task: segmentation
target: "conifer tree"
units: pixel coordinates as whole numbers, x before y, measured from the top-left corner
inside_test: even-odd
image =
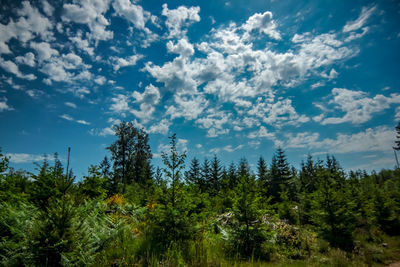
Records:
[[[263,157],[261,155],[258,161],[257,168],[258,183],[261,188],[261,191],[264,196],[267,196],[268,192],[268,173],[267,166]]]
[[[186,152],[179,153],[177,149],[176,134],[174,134],[168,138],[170,138],[170,149],[169,154],[163,151],[161,155],[163,163],[166,167],[163,170],[166,177],[170,180],[171,194],[171,201],[172,207],[175,207],[176,197],[176,193],[178,188],[181,184],[181,172],[184,168],[184,164],[186,156]]]
[[[270,193],[273,197],[273,201],[280,201],[280,194],[283,189],[289,187],[291,177],[291,173],[290,168],[283,150],[279,147],[273,157],[270,170]]]
[[[210,178],[210,183],[209,188],[210,186],[210,192],[211,196],[216,196],[219,191],[221,187],[222,169],[220,162],[215,153],[213,159],[211,163]]]
[[[236,191],[236,199],[233,210],[234,211],[234,215],[237,221],[233,226],[233,235],[234,239],[232,240],[235,251],[237,253],[246,259],[252,257],[259,258],[268,257],[262,251],[260,244],[262,244],[266,237],[263,232],[260,218],[263,213],[260,204],[261,204],[259,192],[257,188],[256,176],[250,175],[244,165],[248,162],[243,158],[241,161],[242,171],[239,178],[239,182]]]
[[[210,186],[211,174],[211,170],[210,163],[207,158],[205,158],[201,167],[201,180],[200,184],[201,192],[209,192]]]
[[[186,173],[185,171],[185,179],[188,184],[193,184],[198,186],[200,183],[201,177],[201,173],[200,164],[197,158],[195,157],[194,157],[191,162],[191,164],[189,169]]]

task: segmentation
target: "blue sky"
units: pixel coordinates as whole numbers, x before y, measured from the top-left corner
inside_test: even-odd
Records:
[[[391,168],[395,164],[392,148],[395,137],[394,127],[400,120],[400,28],[400,3],[396,1],[156,1],[108,0],[108,1],[2,1],[0,20],[0,147],[10,157],[12,167],[33,170],[33,162],[41,160],[43,154],[58,152],[65,161],[67,147],[71,145],[71,165],[78,178],[85,174],[89,164],[97,164],[107,153],[105,147],[114,141],[112,125],[123,120],[131,121],[138,127],[144,127],[149,134],[155,165],[160,163],[159,154],[166,149],[169,134],[177,133],[180,150],[187,150],[189,161],[194,155],[202,160],[215,154],[226,164],[244,157],[253,165],[262,154],[269,162],[276,147],[282,147],[296,168],[308,153],[324,159],[327,153],[334,154],[345,169],[371,169]]]

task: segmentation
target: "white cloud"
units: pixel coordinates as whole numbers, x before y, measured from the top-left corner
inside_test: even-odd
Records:
[[[84,120],[76,120],[77,123],[85,125],[90,125],[90,123]]]
[[[15,163],[25,163],[41,161],[45,159],[46,158],[42,155],[39,155],[23,153],[7,153],[6,156],[10,158],[10,162]]]
[[[90,46],[89,41],[85,39],[83,39],[82,34],[79,30],[76,36],[69,37],[69,38],[78,48],[87,53],[91,56],[94,56],[94,48]]]
[[[228,145],[222,148],[222,150],[229,152],[233,152],[242,148],[243,148],[243,145],[239,145],[235,147],[230,146],[232,145]]]
[[[267,129],[263,126],[262,125],[259,129],[259,130],[249,133],[248,137],[252,139],[257,138],[264,138],[271,139],[271,140],[275,139],[275,134],[267,131]]]
[[[53,56],[55,56],[59,55],[59,52],[51,47],[49,43],[45,42],[35,43],[37,42],[31,42],[30,45],[30,47],[34,49],[38,55],[38,61],[41,62],[48,60]]]
[[[395,121],[400,121],[400,106],[398,106],[397,108],[396,106],[395,115]]]
[[[44,64],[40,71],[48,75],[49,76],[49,80],[60,82],[64,81],[66,82],[70,81],[72,75],[65,71],[64,67],[56,61],[57,62],[51,62]]]
[[[178,151],[185,152],[189,151],[188,150],[187,146],[188,142],[188,140],[184,139],[182,139],[178,138],[177,145],[177,147]]]
[[[0,54],[4,53],[9,54],[11,53],[7,43],[13,38],[14,38],[23,43],[25,43],[37,36],[39,36],[44,40],[51,40],[53,35],[51,31],[53,26],[49,19],[44,16],[39,12],[37,8],[32,7],[29,1],[24,1],[21,8],[17,10],[16,14],[20,17],[15,21],[11,19],[7,25],[0,24]]]
[[[94,81],[95,83],[99,85],[104,85],[102,84],[106,83],[107,80],[106,79],[104,76],[98,76]]]
[[[73,53],[69,53],[67,54],[63,54],[62,56],[63,62],[62,62],[65,68],[68,69],[75,69],[82,65],[83,60],[82,59],[81,57]]]
[[[100,136],[104,137],[106,136],[113,135],[115,134],[114,130],[110,127],[105,127],[107,128],[99,129],[90,129],[89,133],[94,136]]]
[[[170,40],[167,44],[167,48],[168,52],[178,54],[184,56],[182,57],[187,57],[193,55],[194,53],[194,49],[193,45],[188,42],[187,39],[183,38],[184,39],[179,39],[176,45],[171,41]]]
[[[0,112],[6,111],[9,110],[13,110],[13,108],[7,104],[7,99],[8,98],[4,97],[0,99]]]
[[[197,125],[199,125],[200,128],[207,129],[207,137],[216,137],[220,135],[228,134],[230,130],[227,128],[231,125],[226,125],[230,122],[231,116],[231,114],[223,112],[224,111],[216,111],[212,109],[209,109],[207,115],[203,117],[199,118],[195,121]]]
[[[347,134],[339,133],[336,135],[336,139],[326,138],[321,141],[318,133],[311,133],[309,132],[299,133],[295,136],[292,134],[287,134],[286,139],[287,141],[284,146],[288,148],[297,148],[322,149],[330,153],[335,153],[340,154],[347,153],[366,152],[379,151],[384,152],[391,151],[393,144],[393,140],[395,140],[395,132],[393,129],[383,126],[373,128],[368,128],[364,131],[352,134]]]
[[[151,15],[150,12],[144,11],[142,7],[138,5],[133,4],[130,0],[117,0],[113,2],[113,7],[116,13],[131,22],[137,29],[141,29],[141,30],[145,29],[145,25]]]
[[[339,73],[334,69],[332,68],[330,72],[329,73],[329,74],[322,73],[321,76],[330,80],[332,79],[336,79],[337,78]]]
[[[64,104],[69,107],[76,109],[77,107],[77,105],[71,102],[65,102]]]
[[[90,66],[83,63],[83,61],[81,57],[71,52],[67,54],[59,55],[57,51],[50,48],[46,43],[38,45],[39,51],[44,50],[38,54],[41,59],[40,61],[42,66],[39,70],[48,76],[49,83],[51,84],[51,81],[71,83],[72,84],[77,82],[75,81],[90,81],[93,79],[93,75],[87,70]],[[72,72],[77,69],[81,70],[78,72]],[[43,53],[42,55],[39,54]]]
[[[93,39],[97,41],[101,40],[105,41],[113,38],[113,32],[105,29],[109,25],[109,21],[103,16],[109,8],[110,0],[98,1],[82,0],[75,4],[64,4],[63,6],[64,12],[62,16],[62,20],[66,22],[70,22],[70,21],[81,24],[85,24],[89,27],[90,31],[87,35],[89,39]]]
[[[31,67],[34,67],[36,63],[35,62],[35,56],[32,52],[28,52],[23,56],[17,56],[15,59],[16,62],[18,63],[27,65]]]
[[[350,42],[354,40],[358,39],[362,37],[369,32],[369,27],[363,27],[361,33],[354,32],[350,32],[348,37],[345,40],[345,42]]]
[[[31,74],[23,74],[19,69],[17,65],[13,62],[9,60],[4,60],[4,59],[0,57],[0,67],[1,67],[8,72],[12,73],[13,74],[17,77],[22,79],[31,80],[35,80],[37,77],[35,75]]]
[[[74,120],[71,116],[67,114],[62,114],[64,115],[60,115],[60,118],[62,118],[69,121],[73,121]]]
[[[35,99],[38,99],[45,95],[45,93],[43,91],[35,89],[31,89],[24,91],[31,97]]]
[[[170,125],[171,127],[172,122],[167,119],[163,119],[157,124],[155,124],[151,125],[148,132],[151,133],[157,133],[165,135],[168,134],[169,130]]]
[[[165,114],[170,116],[171,119],[183,117],[188,120],[192,120],[198,118],[202,113],[208,105],[208,101],[204,97],[203,95],[199,95],[195,96],[194,95],[190,95],[174,94],[174,100],[177,106],[168,106]]]
[[[365,7],[363,7],[360,15],[355,21],[351,21],[347,22],[345,26],[343,28],[343,32],[348,32],[357,30],[363,27],[368,19],[374,12],[377,8],[376,6],[373,6],[369,8]]]
[[[111,100],[113,103],[110,108],[110,110],[116,113],[122,113],[126,112],[130,110],[128,103],[129,100],[127,96],[120,94],[119,94],[115,97],[111,98]]]
[[[263,32],[263,33],[267,35],[271,38],[273,39],[280,40],[281,38],[280,34],[276,29],[276,23],[274,22],[272,13],[269,11],[267,11],[262,14],[261,13],[257,13],[250,17],[242,27],[243,29],[249,33],[253,31]]]
[[[112,58],[114,71],[118,71],[119,69],[123,67],[132,66],[136,65],[137,61],[144,57],[143,56],[138,54],[139,55],[133,55],[126,58],[120,58],[114,57]]]
[[[61,117],[59,118],[62,118],[68,121],[72,121],[80,124],[86,125],[90,125],[90,123],[84,120],[75,120],[74,118],[67,114],[63,114],[59,116]]]
[[[256,103],[248,112],[249,115],[253,115],[257,117],[267,124],[272,125],[279,127],[286,124],[291,125],[297,125],[308,122],[309,118],[304,115],[299,115],[295,110],[290,99],[284,99],[273,102],[271,100],[267,101],[262,101],[262,98],[258,98]]]
[[[354,124],[358,124],[363,123],[369,121],[374,113],[378,113],[384,110],[389,108],[393,104],[400,104],[400,94],[391,94],[389,98],[380,94],[377,95],[372,98],[368,97],[367,93],[360,91],[354,91],[343,88],[334,88],[332,91],[333,99],[328,102],[334,105],[335,108],[340,110],[345,113],[343,117],[327,117],[321,121],[321,124],[337,124],[341,123],[350,122]]]
[[[368,128],[364,131],[352,134],[347,134],[339,133],[336,135],[336,139],[326,138],[321,140],[319,133],[311,133],[309,132],[299,133],[295,136],[292,134],[287,134],[286,139],[287,141],[284,146],[288,148],[300,148],[321,149],[330,153],[342,154],[346,153],[367,152],[377,151],[384,152],[391,151],[393,144],[393,140],[395,140],[395,131],[392,129],[384,126],[380,126],[375,128]]]
[[[45,14],[50,17],[51,16],[53,15],[54,11],[55,10],[53,6],[49,4],[46,0],[42,0],[41,2],[42,6],[42,8]]]
[[[145,121],[151,118],[152,115],[155,110],[155,105],[159,104],[160,96],[159,89],[151,84],[150,85],[146,87],[144,92],[142,93],[136,92],[138,91],[133,92],[132,96],[136,99],[135,103],[140,103],[140,110],[136,110],[132,109],[131,112],[133,114],[137,117]]]
[[[325,84],[322,82],[319,82],[315,83],[311,85],[311,89],[313,89],[324,86]]]
[[[285,143],[285,148],[309,148],[311,144],[314,144],[314,146],[319,138],[319,134],[317,133],[303,132],[304,133],[299,133],[295,136],[292,135],[294,134],[286,134],[285,136],[287,141]]]
[[[165,24],[169,31],[169,38],[177,37],[180,38],[185,35],[187,30],[182,28],[186,27],[196,22],[200,22],[200,17],[198,14],[200,11],[200,7],[192,7],[188,8],[184,6],[180,6],[176,9],[171,9],[173,10],[168,9],[167,4],[163,4],[162,15],[167,17]]]

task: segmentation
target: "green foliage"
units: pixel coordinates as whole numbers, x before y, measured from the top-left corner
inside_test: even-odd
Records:
[[[336,178],[338,174],[332,173],[328,170],[325,170],[318,173],[318,177],[319,183],[316,191],[311,194],[312,199],[311,206],[312,204],[311,216],[312,220],[323,237],[330,242],[332,246],[348,250],[353,249],[353,238],[352,234],[355,227],[355,217],[353,211],[354,207],[354,203],[351,198],[351,194],[348,188],[340,184]]]
[[[107,193],[106,186],[107,180],[101,176],[100,170],[99,167],[95,166],[96,165],[91,165],[88,170],[88,175],[83,177],[83,182],[79,185],[79,189],[83,195],[87,198],[91,199],[96,198],[104,199],[106,197]]]
[[[269,258],[262,251],[260,246],[266,239],[265,230],[261,223],[261,217],[265,211],[260,208],[260,195],[257,189],[257,183],[254,175],[248,175],[243,171],[236,189],[237,197],[233,209],[235,219],[235,223],[233,226],[233,236],[232,241],[235,253],[239,254],[246,259],[253,257],[258,258]]]
[[[115,193],[122,189],[122,192],[125,193],[126,185],[134,183],[145,184],[148,179],[151,179],[151,170],[150,161],[152,156],[148,142],[148,134],[142,129],[135,128],[131,122],[122,122],[118,125],[114,125],[114,129],[117,140],[108,147],[106,148],[111,152],[113,163],[113,176],[111,177],[110,184],[111,193]],[[107,164],[105,161],[102,165],[104,166],[103,170],[107,169]]]
[[[0,205],[0,266],[20,266],[25,264],[23,263],[31,263],[33,258],[32,250],[29,249],[34,228],[34,223],[37,218],[38,212],[37,208],[31,204],[21,203],[17,205],[3,202]]]
[[[65,173],[56,153],[53,162],[46,159],[38,165],[35,174],[8,168],[8,159],[0,152],[0,266],[9,266],[210,266],[285,266],[364,266],[383,265],[400,258],[400,169],[384,170],[370,174],[360,170],[346,174],[332,155],[324,161],[308,157],[299,171],[290,166],[282,149],[277,149],[269,169],[261,156],[258,162],[255,175],[244,157],[226,168],[215,155],[211,161],[206,160],[201,164],[195,157],[185,173],[186,153],[178,151],[176,135],[170,136],[170,149],[162,154],[163,169],[150,166],[151,155],[146,133],[122,122],[115,142],[110,146],[113,162],[113,172],[110,171],[111,164],[106,157],[98,166],[91,165],[82,181],[75,183],[71,170]]]

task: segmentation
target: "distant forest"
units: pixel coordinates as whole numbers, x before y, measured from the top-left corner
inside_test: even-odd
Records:
[[[87,176],[76,182],[68,160],[66,167],[62,165],[57,154],[36,164],[36,171],[32,173],[8,167],[9,160],[0,150],[0,266],[271,266],[381,266],[400,260],[400,168],[386,169],[371,173],[361,170],[346,172],[334,156],[328,155],[324,161],[308,155],[298,170],[289,163],[283,149],[278,148],[271,161],[259,158],[256,171],[252,171],[244,156],[239,162],[224,166],[215,154],[201,161],[194,156],[189,162],[186,153],[177,149],[177,138],[175,134],[170,136],[169,149],[161,154],[163,168],[151,166],[152,155],[147,133],[127,121],[114,126],[115,141],[107,147],[111,157],[106,157],[97,165],[89,166]],[[400,151],[400,122],[396,129],[398,135],[393,148]]]

